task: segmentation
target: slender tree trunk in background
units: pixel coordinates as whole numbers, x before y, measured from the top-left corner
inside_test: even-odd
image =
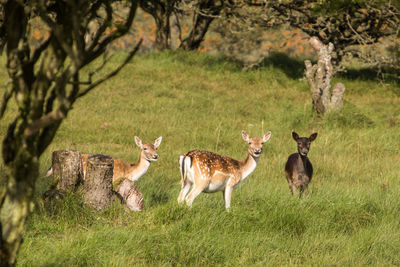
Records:
[[[101,210],[106,208],[110,206],[112,195],[113,195],[112,190],[113,168],[114,164],[112,157],[101,155],[94,155],[88,158],[86,171],[85,182],[83,186],[83,195],[84,203],[93,208],[97,210]]]
[[[139,3],[140,7],[147,13],[148,13],[154,18],[156,26],[155,48],[158,50],[170,49],[170,39],[171,35],[170,22],[170,18],[173,13],[176,4],[180,0],[159,0],[155,1],[151,0],[140,0]]]
[[[345,86],[341,83],[337,83],[331,93],[330,89],[332,76],[334,75],[334,70],[331,61],[331,57],[334,47],[332,43],[326,46],[315,37],[313,37],[309,40],[311,45],[318,54],[318,62],[314,65],[308,60],[305,61],[305,75],[310,88],[314,110],[319,114],[324,114],[333,111],[341,111],[343,107],[343,99],[345,90]]]
[[[180,45],[180,49],[181,48],[185,50],[194,50],[198,49],[200,45],[203,40],[205,35],[207,32],[208,28],[211,23],[213,19],[214,18],[205,17],[198,15],[194,26],[188,37],[184,39]]]
[[[124,178],[122,178],[113,183],[113,188],[114,190],[125,203],[126,208],[127,208],[132,211],[142,211],[143,205],[143,196],[141,192],[137,189],[133,181],[129,181],[131,180]]]
[[[159,16],[155,17],[156,25],[156,29],[155,46],[157,50],[161,51],[170,48],[170,15],[172,15],[167,13],[165,14],[160,13],[162,12],[158,12]]]
[[[193,21],[194,21],[192,29],[188,36],[184,39],[180,45],[180,48],[187,50],[194,50],[198,49],[206,34],[210,25],[215,17],[219,15],[224,5],[224,1],[207,0],[200,3],[199,10],[195,10]]]

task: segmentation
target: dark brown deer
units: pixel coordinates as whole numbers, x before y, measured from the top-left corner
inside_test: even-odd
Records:
[[[311,142],[315,140],[317,136],[317,133],[313,133],[310,137],[300,137],[296,132],[292,132],[292,137],[297,143],[298,153],[291,154],[288,159],[285,166],[285,172],[288,184],[292,194],[296,196],[298,188],[300,192],[299,197],[308,189],[308,185],[311,181],[313,173],[313,167],[310,161],[307,156],[309,151]]]

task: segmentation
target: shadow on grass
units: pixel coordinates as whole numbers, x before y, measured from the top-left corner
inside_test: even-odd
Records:
[[[211,70],[226,70],[234,72],[241,71],[242,67],[243,67],[241,63],[223,55],[213,55],[205,53],[199,53],[191,51],[185,51],[178,50],[174,51],[168,51],[158,52],[147,55],[148,57],[159,58],[166,58],[170,60],[175,61],[181,62],[189,66],[197,66],[204,67]]]
[[[167,203],[170,199],[170,198],[166,192],[162,191],[155,191],[153,192],[152,192],[150,197],[148,201],[150,206],[158,205]]]
[[[169,61],[178,61],[190,66],[200,66],[215,71],[224,71],[239,72],[243,71],[244,63],[224,55],[212,55],[212,54],[183,51],[178,50],[176,51],[167,51],[152,53],[145,56],[161,59],[163,58]],[[383,75],[377,67],[370,67],[366,68],[347,68],[346,72],[337,73],[336,77],[352,80],[357,80],[381,82],[390,83],[394,85],[391,90],[397,95],[400,96],[400,80],[397,76],[394,70],[387,69]],[[304,71],[305,69],[304,62],[307,58],[295,57],[291,57],[283,53],[273,52],[259,64],[257,68],[261,68],[271,67],[279,69],[286,74],[287,77],[295,80],[304,77]],[[315,59],[311,59],[312,63],[315,64]]]
[[[400,79],[396,74],[394,70],[388,69],[384,73],[380,72],[378,68],[374,67],[368,68],[358,68],[360,69],[349,68],[344,72],[337,74],[338,77],[347,79],[351,80],[355,80],[370,81],[388,83],[392,84],[391,91],[398,96],[400,96]]]
[[[375,126],[375,122],[370,118],[364,114],[354,105],[349,102],[345,101],[344,103],[344,107],[342,112],[333,112],[326,114],[322,117],[316,116],[318,115],[313,114],[313,122],[317,124],[323,124],[330,127],[342,128],[359,129]]]
[[[260,67],[274,67],[280,69],[289,77],[293,79],[298,79],[303,77],[304,73],[304,59],[290,57],[287,55],[283,53],[272,53],[261,62]]]

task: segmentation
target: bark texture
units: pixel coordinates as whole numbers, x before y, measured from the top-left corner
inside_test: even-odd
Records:
[[[331,111],[340,111],[343,107],[343,99],[345,90],[345,86],[341,83],[336,84],[331,95],[331,81],[334,71],[331,61],[331,57],[334,47],[332,43],[325,45],[316,37],[312,37],[310,40],[311,45],[318,54],[318,60],[316,64],[312,65],[311,61],[307,60],[305,62],[305,75],[310,88],[314,110],[319,114],[324,114]]]
[[[170,48],[170,39],[171,35],[170,28],[170,18],[173,13],[175,4],[180,0],[140,0],[139,2],[140,6],[143,10],[151,15],[155,19],[156,29],[155,46],[157,50],[164,50]]]
[[[52,154],[52,160],[53,178],[58,180],[56,188],[61,191],[67,191],[74,190],[76,186],[83,177],[81,156],[80,152],[73,150],[64,150],[54,151]]]
[[[143,196],[141,192],[137,189],[133,181],[129,181],[131,180],[125,178],[121,178],[115,182],[113,186],[114,190],[120,197],[125,203],[125,207],[130,210],[133,211],[142,211],[144,201],[143,200]]]
[[[94,155],[89,157],[87,161],[87,165],[85,181],[83,188],[83,195],[84,203],[93,208],[97,210],[101,210],[109,207],[111,202],[112,194],[113,164],[114,165],[112,157],[101,155]]]
[[[212,0],[204,0],[198,2],[198,8],[194,11],[193,22],[193,26],[188,36],[184,39],[180,45],[180,48],[187,50],[193,50],[198,49],[206,34],[210,25],[215,18],[219,15],[224,6],[224,1]]]
[[[32,199],[34,192],[34,187],[36,179],[38,175],[39,166],[38,159],[31,156],[26,150],[22,148],[18,152],[13,161],[8,163],[5,167],[5,173],[2,174],[7,181],[0,191],[1,208],[0,213],[0,231],[1,235],[0,248],[0,266],[13,266],[16,261],[17,256],[22,240],[22,235],[27,218],[33,207]]]

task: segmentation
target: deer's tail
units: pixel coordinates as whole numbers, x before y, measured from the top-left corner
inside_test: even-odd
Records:
[[[181,184],[183,184],[186,180],[187,176],[187,172],[189,168],[190,168],[192,163],[192,159],[190,156],[184,155],[180,155],[179,158],[179,164],[181,176]]]
[[[44,175],[44,177],[47,177],[52,175],[53,174],[53,170],[51,166],[46,172]]]

